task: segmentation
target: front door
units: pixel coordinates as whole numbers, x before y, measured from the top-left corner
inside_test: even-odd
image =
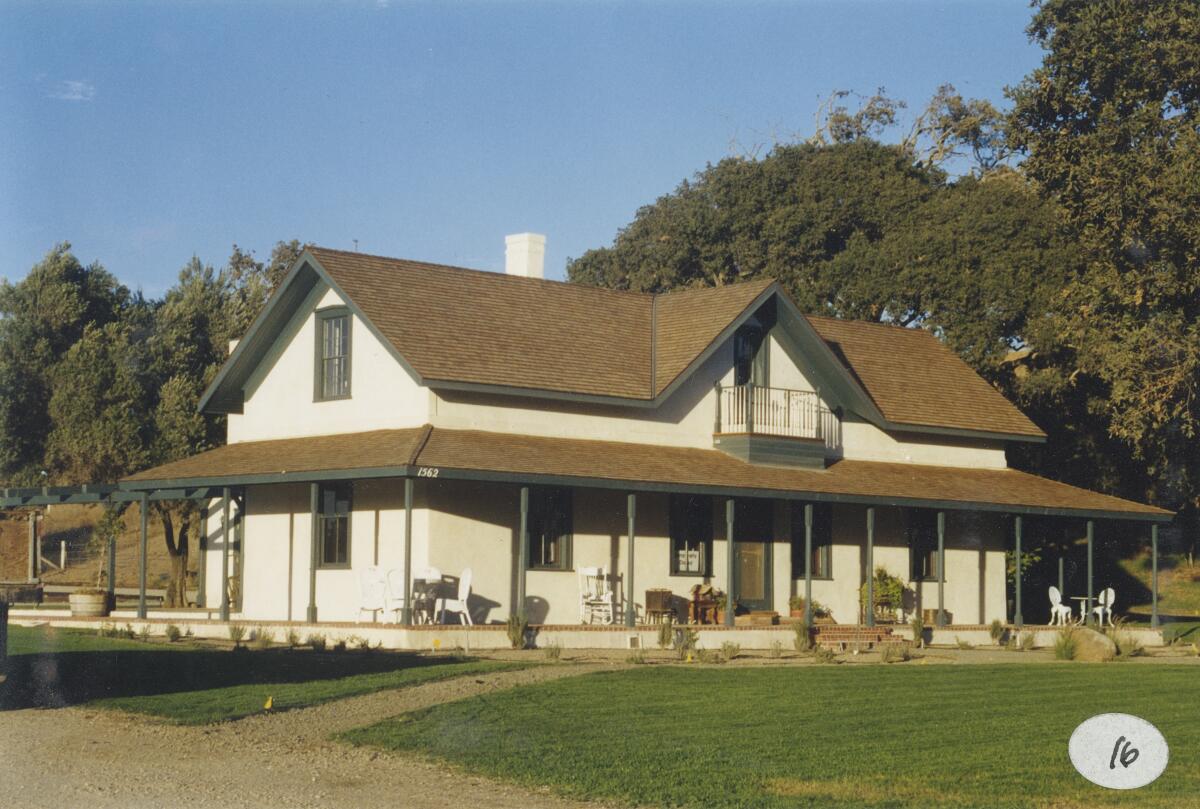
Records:
[[[773,501],[761,499],[742,499],[735,503],[734,594],[735,600],[745,610],[772,610],[771,571],[771,543],[773,539]]]

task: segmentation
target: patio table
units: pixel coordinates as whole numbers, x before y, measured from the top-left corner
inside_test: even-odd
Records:
[[[1082,625],[1086,624],[1089,618],[1085,611],[1087,610],[1089,600],[1096,601],[1094,596],[1090,599],[1086,596],[1074,596],[1069,598],[1070,600],[1080,602],[1078,609],[1080,616],[1079,620],[1075,622],[1078,625]]]
[[[414,624],[433,624],[435,620],[435,611],[437,599],[440,597],[441,579],[418,579],[413,580],[413,600],[412,611]]]

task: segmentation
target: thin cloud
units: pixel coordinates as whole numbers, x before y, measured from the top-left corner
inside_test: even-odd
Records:
[[[66,80],[57,83],[54,88],[48,93],[48,97],[59,100],[74,102],[91,102],[95,96],[95,87],[91,82],[80,80]]]

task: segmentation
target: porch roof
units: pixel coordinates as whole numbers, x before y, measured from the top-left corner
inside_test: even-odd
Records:
[[[752,465],[715,450],[425,427],[242,443],[222,447],[139,473],[122,481],[122,488],[132,489],[222,486],[360,478],[410,476],[534,483],[553,483],[610,488],[771,497],[1066,516],[1169,521],[1174,514],[1166,510],[1086,490],[1013,469],[977,469],[849,460],[836,461],[823,471]]]

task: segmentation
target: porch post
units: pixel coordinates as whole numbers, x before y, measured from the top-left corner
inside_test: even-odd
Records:
[[[319,524],[319,484],[313,481],[310,485],[310,505],[311,521],[310,544],[309,595],[306,616],[307,623],[313,623],[317,622],[316,589],[316,570],[318,562],[318,554],[319,540],[318,536]]]
[[[219,580],[220,592],[220,609],[219,616],[221,621],[229,621],[228,579],[230,503],[231,493],[229,487],[223,487],[222,492],[222,507],[221,540],[222,551],[221,560],[221,575]]]
[[[735,517],[735,500],[731,497],[726,499],[726,536],[727,564],[726,577],[727,581],[726,594],[726,606],[725,625],[729,627],[734,626],[734,568],[735,560],[734,539]]]
[[[196,602],[197,606],[202,608],[206,606],[206,578],[208,531],[208,503],[206,499],[200,507],[199,518],[198,553],[199,560],[197,571],[197,591]]]
[[[1065,593],[1064,586],[1064,560],[1062,555],[1060,553],[1060,557],[1058,561],[1058,587],[1060,595]]]
[[[806,503],[804,511],[805,527],[805,560],[804,564],[805,582],[805,602],[804,621],[806,627],[811,627],[813,615],[812,608],[812,585],[811,568],[812,546],[813,514],[813,507],[812,503]]]
[[[627,498],[627,538],[628,536],[626,583],[625,590],[627,604],[625,614],[625,625],[633,628],[636,624],[636,608],[634,584],[635,567],[634,558],[635,532],[636,498],[635,493],[628,493]]]
[[[1151,527],[1152,551],[1152,604],[1151,627],[1158,628],[1160,624],[1158,610],[1158,524],[1154,523]]]
[[[866,626],[875,627],[874,608],[874,585],[873,581],[874,575],[873,555],[875,512],[874,506],[868,506],[867,511],[866,583],[867,588],[866,605],[864,610]]]
[[[139,570],[139,591],[137,617],[144,620],[147,616],[146,595],[147,569],[148,521],[148,493],[143,491],[139,502],[140,522],[140,547]]]
[[[528,486],[522,486],[520,490],[520,515],[518,544],[517,585],[517,595],[516,602],[513,606],[513,614],[520,616],[525,615],[526,587],[526,576],[529,548],[529,528],[528,523],[530,490]]]
[[[1090,622],[1092,613],[1092,602],[1094,589],[1094,567],[1093,554],[1094,532],[1094,520],[1088,520],[1086,525],[1087,539],[1087,598],[1084,619],[1085,622]]]
[[[411,625],[412,613],[412,517],[414,486],[414,479],[407,476],[404,481],[404,504],[405,511],[404,534],[404,581],[402,621],[405,626]]]
[[[944,561],[945,512],[939,511],[937,515],[937,595],[938,601],[935,625],[940,627],[945,625],[944,597],[945,571]],[[918,587],[922,586],[918,582]]]
[[[29,515],[28,544],[28,580],[32,582],[36,581],[38,577],[39,567],[39,551],[37,539],[36,516],[36,511],[31,511]]]
[[[1015,538],[1015,596],[1014,623],[1018,629],[1023,628],[1022,603],[1022,557],[1021,550],[1022,528],[1022,516],[1017,515],[1014,522]]]
[[[116,538],[116,534],[111,534],[109,538],[108,547],[108,560],[107,583],[108,603],[113,610],[116,604],[115,597],[116,555],[117,549]]]
[[[235,501],[237,505],[236,519],[234,527],[237,553],[233,560],[236,573],[237,591],[237,597],[232,607],[241,612],[243,608],[245,571],[244,552],[244,523],[246,512],[246,498],[245,489],[241,488],[239,492],[239,496]]]

